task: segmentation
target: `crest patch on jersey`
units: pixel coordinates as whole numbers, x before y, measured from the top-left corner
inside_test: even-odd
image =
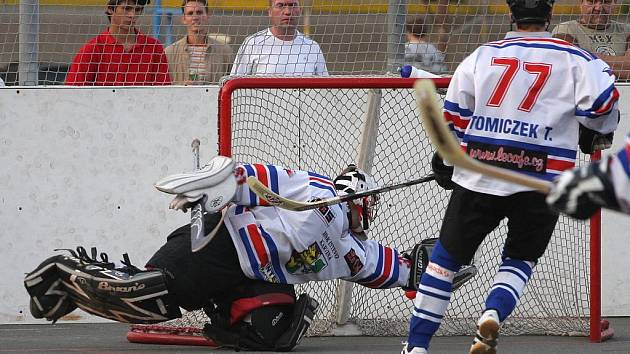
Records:
[[[299,252],[293,249],[292,255],[288,262],[285,265],[287,270],[292,274],[300,274],[317,273],[324,269],[328,264],[322,254],[320,247],[317,243],[313,243],[305,251]]]
[[[543,152],[530,150],[518,147],[500,146],[470,141],[467,146],[467,152],[472,158],[491,165],[512,170],[538,173],[545,174],[547,167],[547,154]]]
[[[360,272],[364,266],[360,259],[360,257],[358,256],[353,248],[351,248],[349,252],[344,255],[344,258],[350,270],[351,276],[354,276]]]
[[[333,212],[331,211],[329,206],[323,206],[317,209],[318,215],[321,217],[325,224],[329,224],[334,220],[335,216]],[[311,201],[317,201],[322,200],[319,198],[315,198]]]

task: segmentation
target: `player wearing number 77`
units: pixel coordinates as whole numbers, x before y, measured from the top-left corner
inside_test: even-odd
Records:
[[[507,0],[515,30],[508,32],[504,39],[483,44],[461,62],[451,80],[444,104],[444,116],[452,132],[468,155],[478,161],[549,181],[574,166],[578,147],[587,152],[610,144],[611,135],[618,123],[617,99],[619,95],[614,85],[615,78],[607,64],[593,55],[565,41],[552,38],[548,31],[554,0]],[[478,331],[469,353],[495,353],[500,325],[513,312],[538,260],[544,253],[559,215],[547,207],[544,195],[526,187],[460,168],[455,165],[452,177],[454,186],[444,218],[439,237],[426,271],[422,275],[412,313],[408,342],[403,349],[402,353],[426,353],[432,336],[438,329],[451,297],[453,273],[463,264],[468,264],[482,241],[506,217],[508,231],[497,273],[487,295],[484,308],[479,309]]]

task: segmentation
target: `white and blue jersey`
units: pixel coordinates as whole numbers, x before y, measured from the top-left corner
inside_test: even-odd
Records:
[[[338,195],[330,178],[311,172],[287,169],[273,165],[245,164],[236,167],[238,186],[234,202],[228,207],[225,222],[237,250],[241,267],[247,277],[271,282],[297,284],[318,280],[342,279],[359,283],[370,288],[387,288],[407,285],[410,265],[395,249],[384,246],[373,240],[359,240],[350,232],[345,203],[308,211],[292,211],[270,206],[249,189],[245,181],[248,176],[254,176],[273,191],[287,198],[303,201],[331,198]]]
[[[564,170],[574,167],[576,161],[579,124],[601,133],[609,133],[616,129],[618,117],[617,102],[619,94],[614,85],[615,78],[609,66],[592,54],[563,40],[551,38],[549,32],[532,32],[523,37],[524,32],[509,32],[504,40],[483,44],[461,62],[451,80],[444,104],[445,117],[464,150],[472,157],[479,161],[551,181]],[[455,167],[453,181],[467,189],[483,193],[503,196],[532,189]]]

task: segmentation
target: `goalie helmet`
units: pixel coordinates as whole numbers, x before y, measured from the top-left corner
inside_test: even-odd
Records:
[[[548,24],[551,19],[552,8],[555,0],[506,0],[511,12],[512,22],[519,24],[533,23]]]
[[[351,230],[358,236],[365,237],[365,230],[369,230],[369,225],[376,215],[378,200],[376,195],[364,197],[352,200],[348,202],[348,217]],[[340,196],[362,192],[376,187],[376,184],[372,176],[359,169],[354,165],[350,165],[334,180],[335,188]]]

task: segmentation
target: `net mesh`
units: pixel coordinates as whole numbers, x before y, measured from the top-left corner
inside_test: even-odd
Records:
[[[460,61],[482,43],[502,38],[510,28],[510,20],[505,0],[429,0],[421,1],[395,0],[301,0],[302,12],[298,29],[319,43],[326,60],[329,72],[333,75],[377,75],[395,71],[396,67],[404,63],[410,63],[438,73],[452,73]],[[109,23],[104,13],[106,0],[2,0],[0,4],[0,77],[8,84],[62,84],[72,60],[81,46],[107,28]],[[246,37],[269,27],[268,0],[209,0],[208,32],[231,47],[235,54]],[[140,31],[156,38],[166,47],[186,36],[186,27],[182,22],[181,0],[153,0],[138,20],[137,27]],[[418,16],[422,22],[423,40],[433,45],[444,56],[438,59],[428,47],[420,47],[420,56],[431,62],[438,61],[437,66],[425,63],[423,59],[405,59],[405,21]],[[578,2],[571,0],[557,0],[550,29],[563,22],[577,19],[581,16]],[[591,51],[620,56],[627,50],[626,37],[593,36],[597,44]],[[617,2],[612,6],[609,20],[627,24],[630,7],[624,2]],[[36,82],[26,80],[28,71],[35,73]],[[622,48],[610,53],[610,44],[619,44]],[[223,64],[231,64],[233,59],[226,57]],[[628,28],[620,30],[628,36]],[[623,75],[626,80],[630,72]]]
[[[232,112],[231,117],[232,135],[232,156],[240,162],[262,162],[317,171],[335,177],[347,164],[355,162],[370,97],[380,96],[378,133],[376,138],[372,171],[379,183],[386,184],[417,178],[430,172],[430,161],[433,150],[416,113],[412,89],[333,89],[341,82],[347,86],[352,79],[331,79],[331,89],[237,89],[232,96]],[[589,300],[589,232],[587,224],[561,216],[545,255],[541,260],[512,317],[505,323],[502,333],[507,335],[530,334],[582,335],[588,334]],[[378,214],[368,236],[401,251],[412,248],[420,240],[437,236],[449,194],[432,182],[382,194]],[[507,228],[503,222],[484,242],[473,259],[480,272],[454,294],[438,335],[474,334],[476,321],[483,307],[485,295],[500,262],[500,255]],[[379,336],[406,335],[412,303],[404,297],[400,289],[376,290],[354,285],[348,322],[356,324],[364,335]],[[315,323],[309,330],[310,335],[330,334],[335,328],[340,306],[337,289],[341,281],[326,281],[297,286],[297,293],[305,292],[317,299],[320,304]],[[201,326],[206,320],[202,312],[192,312],[177,322],[187,326]]]

